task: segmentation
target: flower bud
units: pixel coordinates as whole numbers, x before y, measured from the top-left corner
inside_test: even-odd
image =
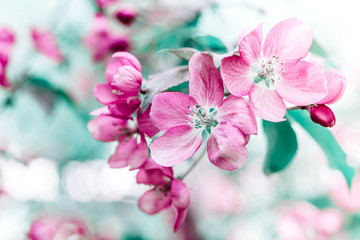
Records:
[[[312,121],[321,125],[321,126],[328,127],[332,127],[335,125],[336,121],[336,120],[335,116],[330,108],[324,104],[318,104],[320,105],[309,106],[308,110],[309,110]]]
[[[115,18],[120,22],[123,24],[128,26],[132,24],[132,23],[136,17],[136,12],[133,10],[128,8],[124,8],[115,13]]]

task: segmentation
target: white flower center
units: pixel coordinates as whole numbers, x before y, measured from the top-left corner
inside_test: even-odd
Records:
[[[209,133],[211,133],[211,129],[212,127],[216,127],[218,124],[218,122],[216,118],[217,113],[217,109],[215,108],[210,108],[208,111],[199,105],[194,105],[196,106],[188,106],[189,111],[188,114],[191,119],[190,123],[187,119],[185,122],[186,122],[188,126],[193,127],[196,129],[200,129],[203,128]]]
[[[262,81],[264,81],[267,87],[272,88],[273,88],[275,82],[281,80],[280,75],[284,73],[285,73],[283,66],[282,68],[283,63],[278,61],[278,57],[274,55],[271,59],[261,59],[259,66],[253,65],[251,67],[252,72],[254,73],[254,77],[253,79],[254,83],[258,84]]]

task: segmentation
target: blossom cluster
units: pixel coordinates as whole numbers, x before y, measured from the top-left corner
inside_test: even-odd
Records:
[[[221,59],[220,70],[215,66],[212,52],[195,52],[189,61],[188,67],[189,75],[189,93],[166,91],[156,94],[150,106],[146,109],[141,109],[142,95],[149,90],[143,87],[142,66],[136,57],[127,52],[116,52],[106,67],[105,77],[106,83],[99,84],[95,87],[94,94],[96,98],[104,107],[93,112],[97,117],[87,125],[92,135],[96,140],[107,142],[119,142],[115,152],[109,159],[109,167],[118,168],[130,166],[130,170],[138,170],[137,183],[153,186],[139,199],[138,207],[148,214],[153,214],[170,207],[174,208],[175,216],[174,231],[177,231],[185,219],[190,200],[190,191],[182,181],[184,176],[174,177],[172,167],[192,158],[202,145],[206,145],[207,155],[211,163],[224,170],[232,171],[240,168],[246,163],[248,155],[246,146],[250,140],[250,136],[258,133],[256,116],[268,121],[275,122],[285,121],[286,108],[285,101],[294,108],[309,110],[312,121],[326,127],[332,127],[335,123],[335,116],[327,105],[336,102],[343,94],[346,79],[339,70],[329,69],[325,71],[322,63],[311,56],[309,52],[313,39],[313,34],[308,26],[296,18],[281,21],[271,29],[263,42],[262,23],[241,33],[237,51],[231,56]]]

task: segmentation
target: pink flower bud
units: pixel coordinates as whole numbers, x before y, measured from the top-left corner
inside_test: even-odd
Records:
[[[313,106],[309,106],[308,110],[309,110],[312,121],[321,125],[321,126],[328,127],[332,127],[335,125],[336,121],[336,120],[335,116],[330,108],[324,104],[318,104],[320,105]]]
[[[115,13],[115,18],[120,22],[123,24],[128,26],[132,24],[132,23],[136,17],[137,13],[133,10],[128,8],[123,8]]]

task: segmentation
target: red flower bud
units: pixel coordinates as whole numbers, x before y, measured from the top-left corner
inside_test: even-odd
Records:
[[[324,104],[318,104],[320,105],[309,106],[308,109],[310,113],[310,116],[313,122],[320,124],[321,126],[328,127],[332,127],[335,125],[336,121],[335,115],[334,114],[330,108]]]

